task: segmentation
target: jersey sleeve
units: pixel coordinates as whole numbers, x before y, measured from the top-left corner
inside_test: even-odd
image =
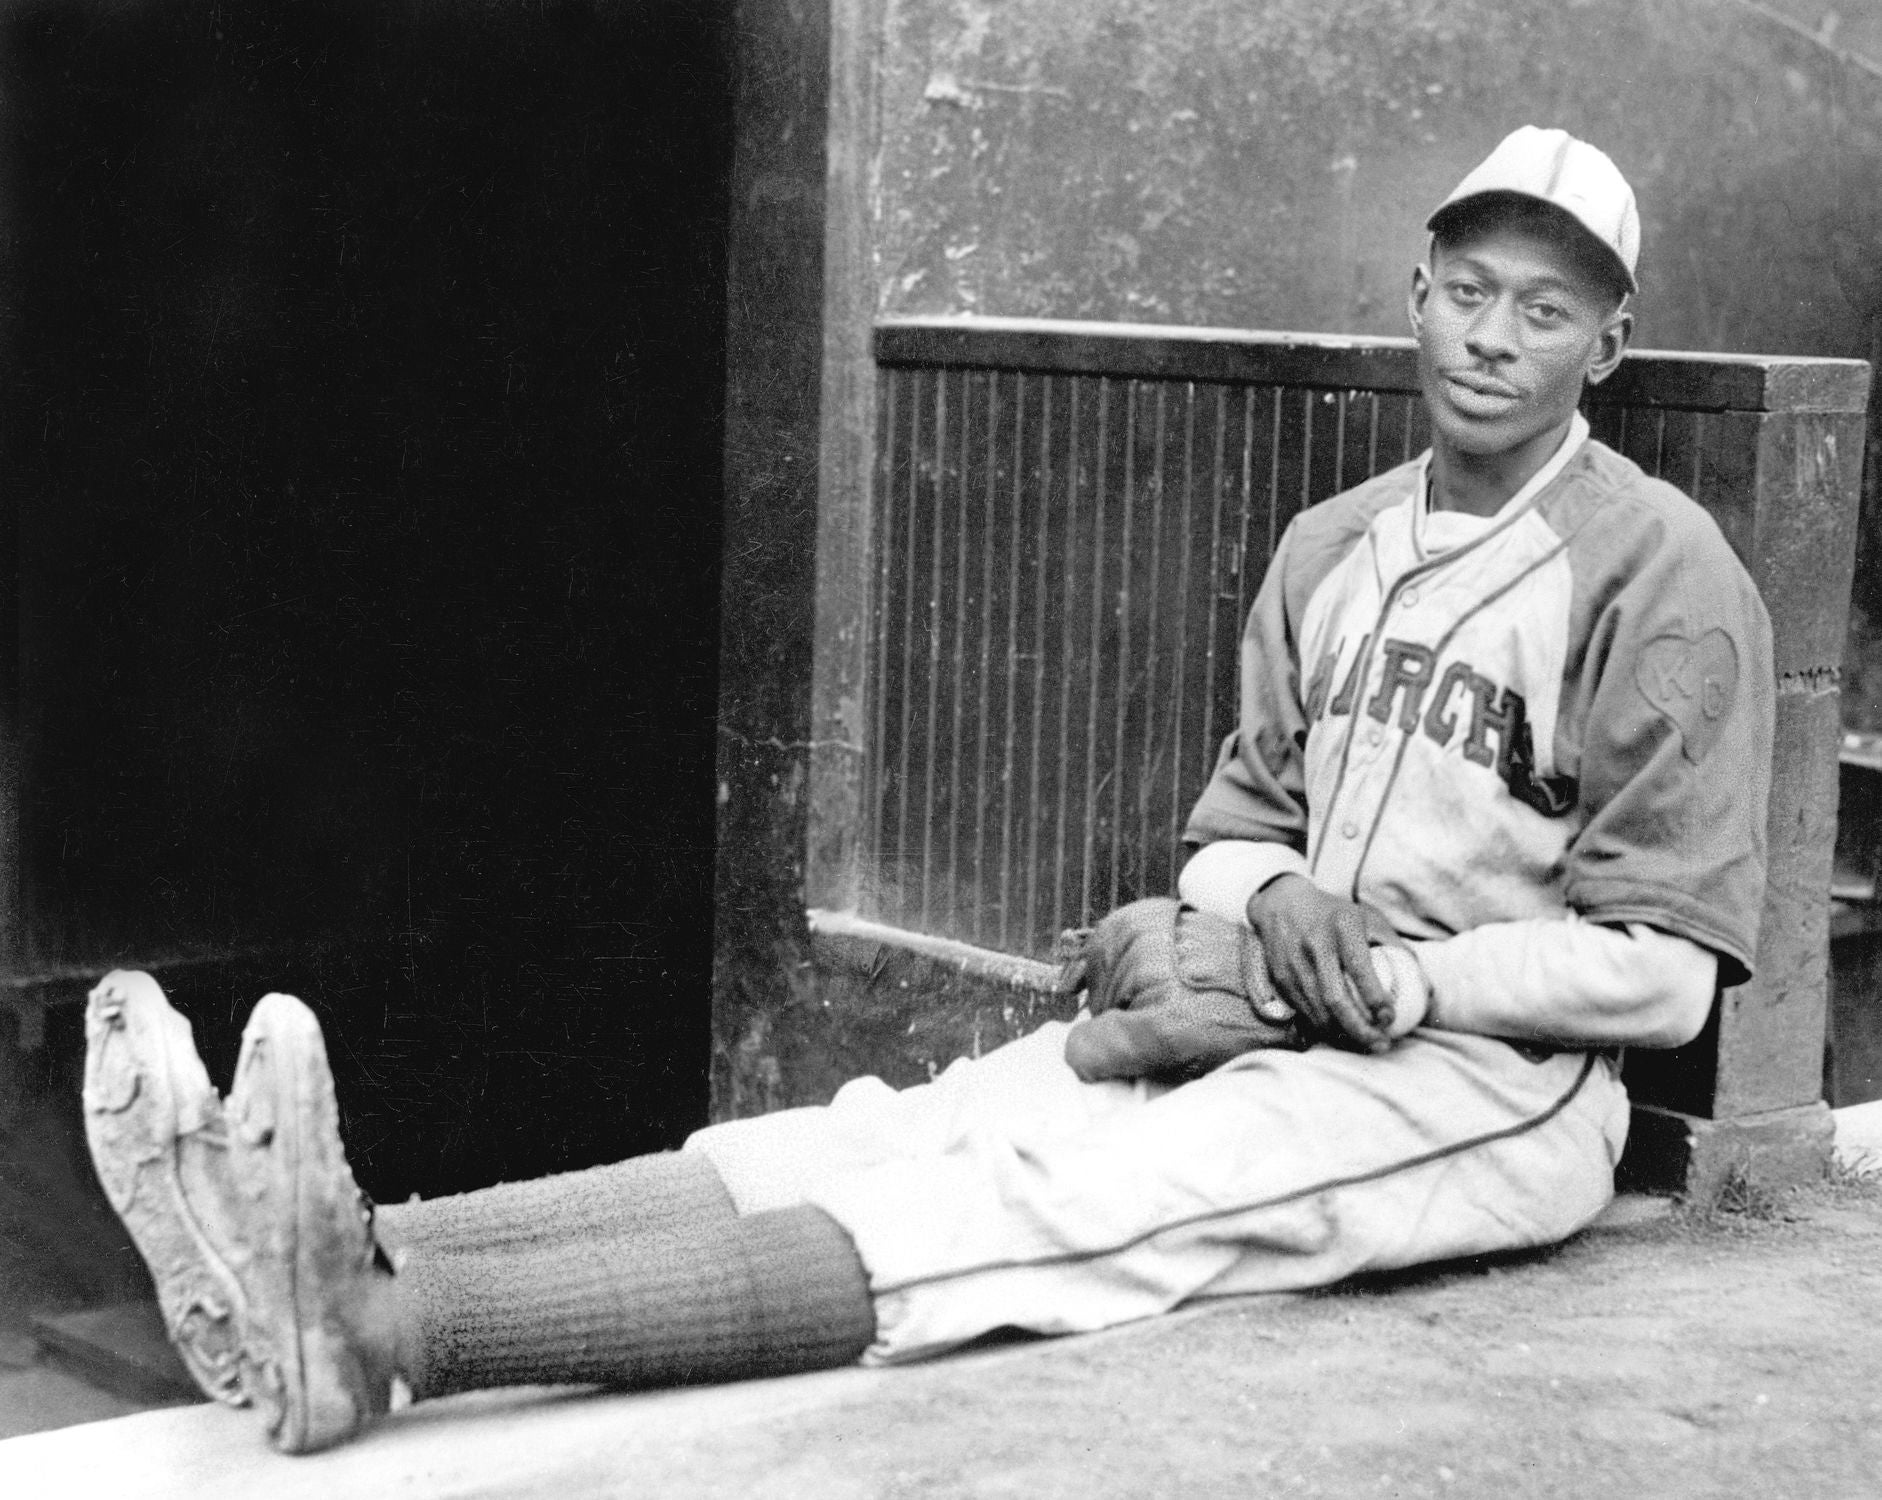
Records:
[[[1682,511],[1633,529],[1634,546],[1592,581],[1585,657],[1575,675],[1568,723],[1579,727],[1577,779],[1586,821],[1568,849],[1564,897],[1588,920],[1613,924],[1643,922],[1702,944],[1720,955],[1722,984],[1740,983],[1751,971],[1765,883],[1767,806],[1774,723],[1774,683],[1770,623],[1752,581],[1709,519],[1681,497]]]
[[[1299,647],[1289,607],[1289,578],[1299,546],[1298,518],[1282,536],[1245,624],[1239,650],[1239,714],[1236,729],[1224,740],[1213,772],[1188,820],[1183,839],[1191,848],[1229,839],[1281,845],[1304,857],[1308,827],[1304,765],[1307,724],[1301,705]]]

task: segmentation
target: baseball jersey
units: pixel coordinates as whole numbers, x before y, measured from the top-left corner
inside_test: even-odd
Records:
[[[1328,890],[1377,905],[1406,938],[1440,939],[1490,923],[1577,913],[1592,922],[1652,924],[1718,953],[1722,984],[1742,982],[1752,965],[1764,884],[1766,811],[1774,714],[1770,626],[1754,585],[1716,526],[1696,503],[1591,437],[1580,417],[1550,465],[1483,525],[1448,547],[1426,505],[1426,455],[1300,514],[1284,533],[1244,630],[1240,664],[1241,715],[1184,832],[1193,846],[1228,838],[1272,844],[1280,861]]]

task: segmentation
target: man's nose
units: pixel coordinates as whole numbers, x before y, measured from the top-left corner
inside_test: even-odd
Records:
[[[1481,307],[1466,331],[1466,345],[1473,357],[1489,362],[1510,360],[1516,357],[1515,307],[1504,298],[1494,298]]]

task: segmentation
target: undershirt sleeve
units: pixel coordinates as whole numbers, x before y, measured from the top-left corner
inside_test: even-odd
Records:
[[[1308,875],[1306,858],[1291,845],[1227,839],[1205,845],[1186,863],[1179,877],[1179,894],[1189,905],[1245,926],[1248,905],[1254,894],[1284,874]]]
[[[1578,1046],[1629,1045],[1664,1048],[1683,1045],[1699,1033],[1710,1011],[1719,978],[1718,955],[1698,943],[1635,921],[1618,927],[1587,921],[1571,912],[1565,919],[1539,918],[1487,924],[1444,939],[1409,943],[1432,989],[1432,1002],[1425,1024],[1441,1029]]]

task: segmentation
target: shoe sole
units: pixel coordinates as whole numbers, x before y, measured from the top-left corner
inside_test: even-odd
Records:
[[[191,1376],[208,1397],[236,1407],[249,1404],[241,1382],[241,1348],[250,1310],[242,1284],[222,1249],[209,1234],[186,1186],[185,1151],[193,1147],[213,1156],[227,1151],[221,1106],[195,1049],[190,1023],[173,1009],[150,974],[113,970],[89,994],[86,1019],[87,1051],[82,1096],[88,1146],[100,1183],[151,1271],[166,1329]]]
[[[227,1109],[236,1180],[254,1206],[259,1235],[248,1280],[257,1306],[247,1344],[251,1393],[264,1408],[271,1442],[284,1453],[310,1453],[348,1437],[389,1407],[388,1376],[370,1369],[360,1331],[371,1289],[372,1242],[365,1205],[342,1152],[335,1095],[319,1024],[306,1006],[293,996],[272,993],[258,1003],[247,1026]]]

